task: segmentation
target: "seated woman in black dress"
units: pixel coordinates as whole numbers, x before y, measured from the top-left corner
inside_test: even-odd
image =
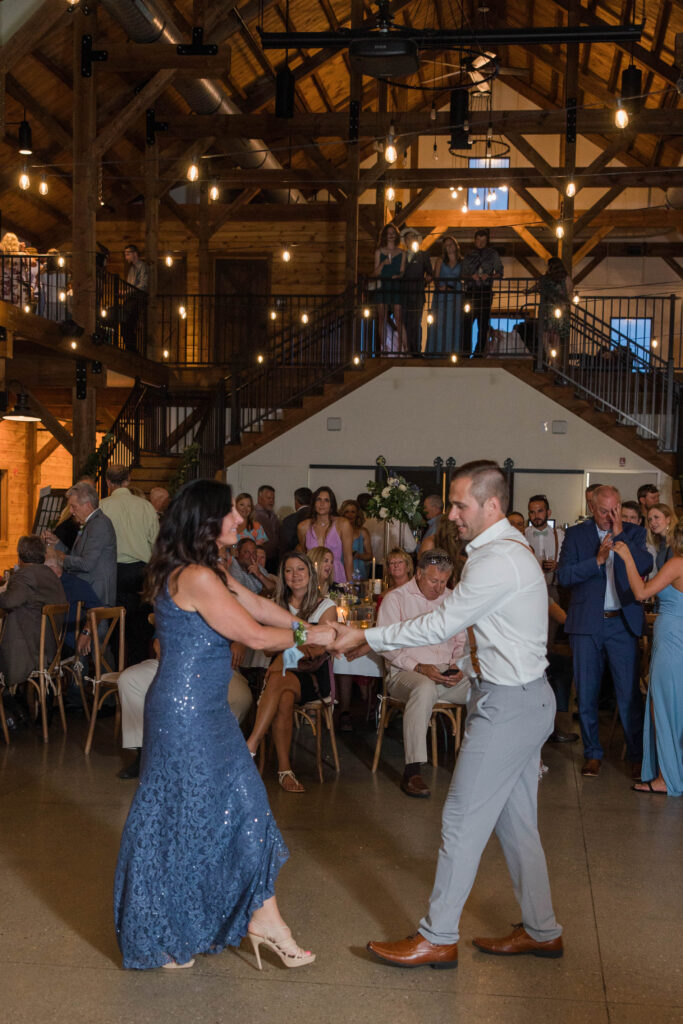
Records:
[[[283,671],[282,658],[275,658],[269,669],[259,703],[253,731],[247,741],[248,749],[255,755],[271,724],[278,762],[278,781],[285,792],[302,793],[305,789],[292,772],[290,757],[294,704],[329,698],[331,689],[329,659],[323,657],[323,648],[307,644],[304,653],[309,665]],[[280,566],[274,601],[291,615],[311,623],[330,624],[337,622],[336,607],[329,598],[321,598],[315,569],[307,556],[299,552],[293,552],[285,556]]]

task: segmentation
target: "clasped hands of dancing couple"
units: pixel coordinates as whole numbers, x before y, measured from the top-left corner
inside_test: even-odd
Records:
[[[313,963],[315,955],[298,947],[280,913],[274,892],[277,875],[288,856],[251,753],[225,700],[230,676],[230,641],[240,641],[255,650],[284,651],[312,644],[337,654],[368,648],[378,652],[442,642],[467,628],[471,648],[458,664],[472,681],[466,731],[443,812],[442,840],[429,908],[415,935],[397,942],[367,944],[381,961],[397,966],[457,967],[458,919],[473,884],[484,847],[494,829],[502,845],[522,914],[522,924],[503,939],[475,939],[478,949],[497,955],[562,956],[561,929],[554,917],[545,859],[535,821],[540,747],[554,727],[555,700],[545,677],[547,604],[545,579],[532,552],[505,519],[508,498],[505,476],[494,463],[468,463],[455,472],[450,488],[451,516],[467,546],[468,559],[459,584],[439,608],[418,618],[364,631],[325,622],[309,626],[293,618],[290,609],[259,598],[227,576],[219,563],[220,548],[234,545],[241,519],[227,485],[197,480],[178,491],[164,519],[148,571],[146,596],[154,602],[163,659],[146,699],[141,780],[124,829],[115,880],[115,923],[125,968],[188,967],[196,954],[216,953],[249,935],[260,968],[259,946],[271,948],[288,968]]]

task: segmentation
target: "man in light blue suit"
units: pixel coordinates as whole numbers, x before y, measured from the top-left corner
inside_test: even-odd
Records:
[[[639,689],[639,638],[642,633],[644,617],[642,608],[630,589],[622,560],[614,556],[613,545],[616,538],[628,545],[640,574],[647,575],[652,567],[652,556],[647,552],[645,530],[640,526],[621,522],[621,497],[615,487],[601,486],[590,497],[594,517],[569,528],[561,551],[557,574],[560,585],[572,588],[565,630],[570,638],[585,760],[582,772],[583,776],[598,776],[603,754],[599,738],[598,701],[605,660],[609,663],[634,778],[639,777],[642,758],[643,704]]]

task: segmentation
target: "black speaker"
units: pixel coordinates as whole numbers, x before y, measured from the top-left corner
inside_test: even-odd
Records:
[[[464,127],[469,120],[469,94],[467,89],[453,89],[450,95],[450,123],[451,129],[450,150],[468,150],[472,147],[469,138],[469,127]]]
[[[630,115],[638,113],[641,109],[643,105],[642,86],[642,70],[631,64],[623,71],[621,81],[621,93],[623,105]]]
[[[294,76],[288,66],[286,66],[277,71],[275,84],[276,92],[275,113],[278,118],[292,118],[294,114],[295,82]]]

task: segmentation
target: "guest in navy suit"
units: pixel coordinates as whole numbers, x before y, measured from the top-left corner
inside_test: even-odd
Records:
[[[614,487],[600,486],[591,495],[592,518],[569,528],[561,551],[557,574],[560,585],[572,588],[565,630],[570,637],[585,762],[581,773],[586,776],[598,776],[603,753],[599,738],[598,700],[605,659],[609,664],[614,683],[619,711],[626,738],[627,756],[632,763],[634,777],[638,777],[642,755],[643,706],[639,688],[639,639],[643,628],[643,610],[630,588],[622,559],[615,558],[613,547],[615,540],[622,541],[628,546],[640,575],[646,576],[652,568],[652,557],[647,550],[645,530],[640,526],[622,522],[620,494]]]

